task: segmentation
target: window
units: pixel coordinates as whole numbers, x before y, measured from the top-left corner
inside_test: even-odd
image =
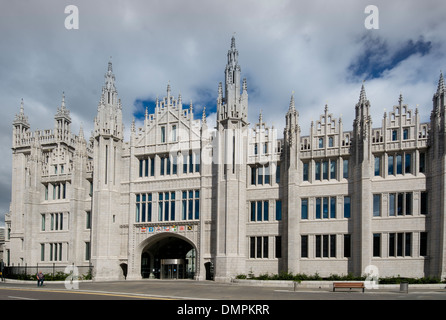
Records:
[[[195,154],[195,172],[200,172],[200,151],[197,151],[193,154]]]
[[[330,197],[330,218],[336,218],[336,197]]]
[[[177,141],[177,126],[175,125],[173,125],[172,128],[171,138],[173,142]]]
[[[139,177],[148,177],[150,172],[150,176],[154,176],[154,157],[146,157],[148,158],[143,158],[139,159]]]
[[[420,210],[420,213],[424,215],[428,214],[428,196],[427,192],[421,192]]]
[[[319,138],[318,142],[319,148],[323,148],[324,146],[324,139],[323,138]]]
[[[420,256],[427,256],[427,246],[428,242],[427,235],[428,237],[427,232],[421,232],[420,235]]]
[[[398,138],[397,130],[395,129],[393,130],[392,131],[392,141],[396,141]]]
[[[304,162],[303,165],[303,181],[308,181],[309,177],[309,164],[308,162]]]
[[[381,157],[379,156],[375,156],[374,161],[374,175],[376,176],[380,176],[381,174],[380,167],[380,163]]]
[[[166,141],[166,130],[165,126],[161,126],[161,143],[165,143]]]
[[[322,198],[316,198],[316,213],[315,215],[316,219],[321,219],[321,204]]]
[[[405,193],[405,215],[412,215],[412,193]]]
[[[348,159],[344,159],[343,162],[343,178],[348,179],[349,175],[349,161]]]
[[[188,160],[189,156],[188,154],[184,154],[183,157],[183,173],[187,173],[189,171],[187,170],[188,164]]]
[[[40,244],[40,250],[41,248],[40,253],[41,251],[40,255],[40,259],[41,261],[45,261],[45,244],[43,243]]]
[[[320,162],[316,162],[315,165],[315,180],[321,180],[321,164]]]
[[[145,160],[141,159],[139,161],[139,177],[143,177],[143,175],[144,161]]]
[[[405,159],[404,164],[405,168],[404,172],[407,173],[411,173],[411,155],[412,154],[409,153],[405,154]]]
[[[403,128],[403,140],[405,140],[409,139],[409,129],[405,128],[404,130]]]
[[[158,197],[158,221],[174,221],[175,219],[175,192],[159,192]]]
[[[330,136],[329,139],[329,144],[328,142],[329,146],[329,147],[333,147],[334,145],[334,138]]]
[[[269,211],[268,213],[269,205],[269,201],[251,201],[251,221],[268,221],[269,219]]]
[[[337,175],[336,174],[336,160],[330,160],[330,179],[336,179]]]
[[[301,238],[301,257],[304,258],[308,258],[308,235],[302,235]]]
[[[389,194],[389,216],[393,216],[397,215],[399,216],[406,215],[411,215],[412,213],[412,193],[393,193]]]
[[[336,179],[337,177],[337,165],[336,167],[337,162],[334,158],[333,160],[327,160],[315,161],[315,180],[319,180],[323,179],[325,180],[332,179]],[[308,181],[308,168],[304,168],[304,181]],[[348,162],[347,165],[348,167]]]
[[[323,178],[324,180],[328,180],[328,161],[323,161],[322,164],[323,174]]]
[[[395,216],[395,204],[396,194],[392,194],[394,193],[390,194],[389,195],[389,216]]]
[[[264,165],[266,166],[259,165],[251,167],[251,185],[270,185],[271,180],[271,170],[269,164]],[[277,183],[278,178],[280,182],[280,168],[278,165],[276,168],[276,181]]]
[[[86,229],[91,229],[91,211],[86,211]]]
[[[177,158],[179,158],[175,155],[174,154],[172,161],[173,159],[172,164],[172,174],[176,175],[177,173]]]
[[[381,234],[377,233],[373,234],[373,256],[376,257],[380,257],[381,255]]]
[[[397,154],[396,157],[396,173],[398,174],[402,174],[402,156],[399,154]]]
[[[270,184],[270,169],[268,165],[264,167],[264,184]]]
[[[316,198],[316,219],[321,219],[321,218],[325,219],[332,218],[336,218],[336,197],[324,197],[322,198]]]
[[[280,166],[281,165],[277,164],[276,169],[276,183],[279,184],[280,182]]]
[[[373,215],[374,217],[378,217],[381,216],[381,195],[379,194],[374,194],[373,197]]]
[[[269,256],[269,238],[267,237],[262,237],[258,236],[260,237],[250,237],[250,258],[268,258]]]
[[[276,200],[276,219],[277,221],[281,221],[282,219],[282,204],[281,200]]]
[[[316,235],[315,238],[315,256],[321,258],[319,257],[327,258],[332,257],[336,257],[336,235]]]
[[[200,205],[199,198],[200,194],[199,190],[188,190],[182,192],[182,219],[184,220],[188,220],[199,219],[199,215]]]
[[[168,157],[164,156],[160,156],[160,175],[165,175],[166,169],[166,158]]]
[[[426,153],[424,152],[420,152],[419,157],[419,172],[421,173],[425,173],[426,167]]]
[[[41,214],[41,231],[45,231],[46,220],[46,216],[45,214]]]
[[[308,198],[302,198],[301,201],[301,219],[308,219]]]
[[[52,261],[62,261],[62,243],[50,243],[49,246],[50,250],[49,255],[49,260]]]
[[[391,155],[389,155],[388,158],[388,175],[393,175],[394,173],[394,157]]]
[[[59,230],[63,230],[63,213],[51,213],[50,216],[50,230],[55,231]]]
[[[394,256],[392,257],[399,256],[411,256],[412,252],[412,233],[389,233],[389,256]]]
[[[135,222],[151,222],[152,220],[152,193],[145,193],[141,194],[137,194],[136,197],[136,213]]]
[[[275,258],[280,258],[282,257],[281,253],[282,251],[282,247],[281,236],[276,236],[275,239]]]
[[[349,258],[347,257],[351,257],[351,235],[349,234],[344,234],[344,257]]]
[[[344,218],[350,218],[351,216],[351,210],[350,197],[348,196],[344,196]]]
[[[85,242],[85,260],[90,260],[91,254],[91,249],[90,251],[91,245],[90,247],[90,242]]]

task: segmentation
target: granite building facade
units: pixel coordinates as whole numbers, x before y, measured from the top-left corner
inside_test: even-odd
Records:
[[[226,281],[240,274],[278,273],[282,271],[323,275],[352,273],[363,276],[372,265],[380,276],[446,277],[445,211],[446,147],[445,85],[441,74],[434,96],[430,122],[422,123],[418,111],[405,104],[401,95],[391,111],[385,113],[380,124],[373,126],[371,116],[372,108],[363,84],[360,90],[358,103],[351,103],[355,114],[352,131],[344,131],[342,119],[335,118],[326,105],[318,120],[312,122],[309,134],[302,134],[293,95],[285,117],[286,124],[280,139],[276,128],[267,125],[260,114],[258,123],[248,124],[248,92],[246,79],[242,79],[235,42],[233,37],[227,55],[224,82],[218,85],[216,128],[208,128],[205,110],[201,119],[194,119],[193,105],[183,106],[182,97],[173,95],[169,83],[165,97],[157,99],[153,115],[146,112],[142,127],[131,124],[130,140],[124,140],[121,102],[118,97],[112,66],[109,62],[91,137],[87,142],[82,131],[72,134],[70,114],[63,97],[55,116],[54,129],[32,131],[22,101],[20,109],[13,122],[12,161],[12,194],[10,210],[6,216],[5,262],[10,265],[62,265],[93,266],[95,280],[155,278],[190,278]]]

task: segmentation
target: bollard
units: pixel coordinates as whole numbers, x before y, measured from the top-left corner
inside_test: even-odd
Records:
[[[400,292],[408,293],[408,284],[409,286],[408,282],[401,282],[400,285]]]

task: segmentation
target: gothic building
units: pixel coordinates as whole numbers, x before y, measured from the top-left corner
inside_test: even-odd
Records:
[[[194,119],[193,105],[183,106],[182,97],[173,95],[169,84],[165,98],[157,99],[153,115],[146,112],[143,125],[137,128],[133,121],[129,141],[124,140],[121,102],[118,97],[112,63],[108,65],[91,137],[87,142],[81,129],[77,136],[71,132],[71,118],[63,97],[55,116],[54,129],[32,131],[26,115],[23,101],[13,122],[12,161],[12,195],[10,211],[4,220],[8,231],[5,247],[5,262],[10,265],[60,265],[93,266],[95,280],[155,278],[189,278],[225,281],[239,274],[278,273],[282,271],[320,275],[349,274],[364,275],[372,265],[380,276],[446,277],[445,201],[446,159],[445,85],[442,74],[434,95],[430,123],[421,123],[419,113],[404,103],[401,94],[396,105],[385,113],[381,123],[374,127],[370,116],[372,109],[363,84],[356,105],[352,131],[344,131],[342,119],[337,119],[326,107],[307,135],[302,134],[293,95],[287,112],[283,138],[278,139],[277,129],[267,125],[260,114],[258,124],[248,124],[248,95],[246,78],[242,80],[235,41],[233,37],[227,56],[224,84],[218,84],[216,128],[208,128],[205,111],[201,119]]]

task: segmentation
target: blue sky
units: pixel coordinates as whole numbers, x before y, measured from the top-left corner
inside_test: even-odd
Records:
[[[71,113],[73,133],[78,133],[81,123],[87,140],[92,130],[109,57],[112,56],[117,89],[123,105],[123,116],[127,140],[133,116],[139,127],[147,105],[151,113],[157,97],[164,98],[169,81],[174,96],[182,95],[183,105],[186,109],[192,99],[195,117],[200,119],[204,105],[209,118],[208,125],[215,121],[215,107],[219,82],[223,82],[227,51],[234,31],[243,79],[247,78],[249,101],[248,122],[257,123],[260,110],[267,125],[273,125],[282,134],[290,98],[293,91],[303,136],[308,135],[311,121],[318,119],[326,103],[336,119],[342,115],[345,130],[351,130],[354,110],[363,80],[371,107],[373,126],[380,127],[384,110],[392,110],[401,93],[411,109],[418,105],[422,121],[428,121],[440,71],[446,69],[446,7],[441,0],[416,0],[372,1],[379,10],[379,29],[367,29],[363,24],[368,15],[363,11],[371,2],[359,0],[332,1],[252,0],[137,0],[130,1],[106,0],[17,1],[0,0],[0,69],[0,106],[2,113],[0,120],[0,151],[4,156],[0,172],[0,225],[4,213],[8,211],[10,198],[12,122],[23,97],[32,130],[53,128],[55,114],[64,91],[66,104]],[[67,30],[63,24],[67,16],[64,12],[65,6],[74,4],[79,8],[79,30]]]
[[[357,57],[348,68],[353,77],[363,77],[365,80],[378,79],[382,77],[384,72],[389,71],[412,56],[417,55],[423,56],[429,54],[433,48],[433,45],[431,41],[425,41],[422,36],[418,39],[409,39],[407,40],[392,51],[390,50],[388,42],[384,37],[374,37],[370,34],[366,34],[361,40],[363,48],[362,52]]]

